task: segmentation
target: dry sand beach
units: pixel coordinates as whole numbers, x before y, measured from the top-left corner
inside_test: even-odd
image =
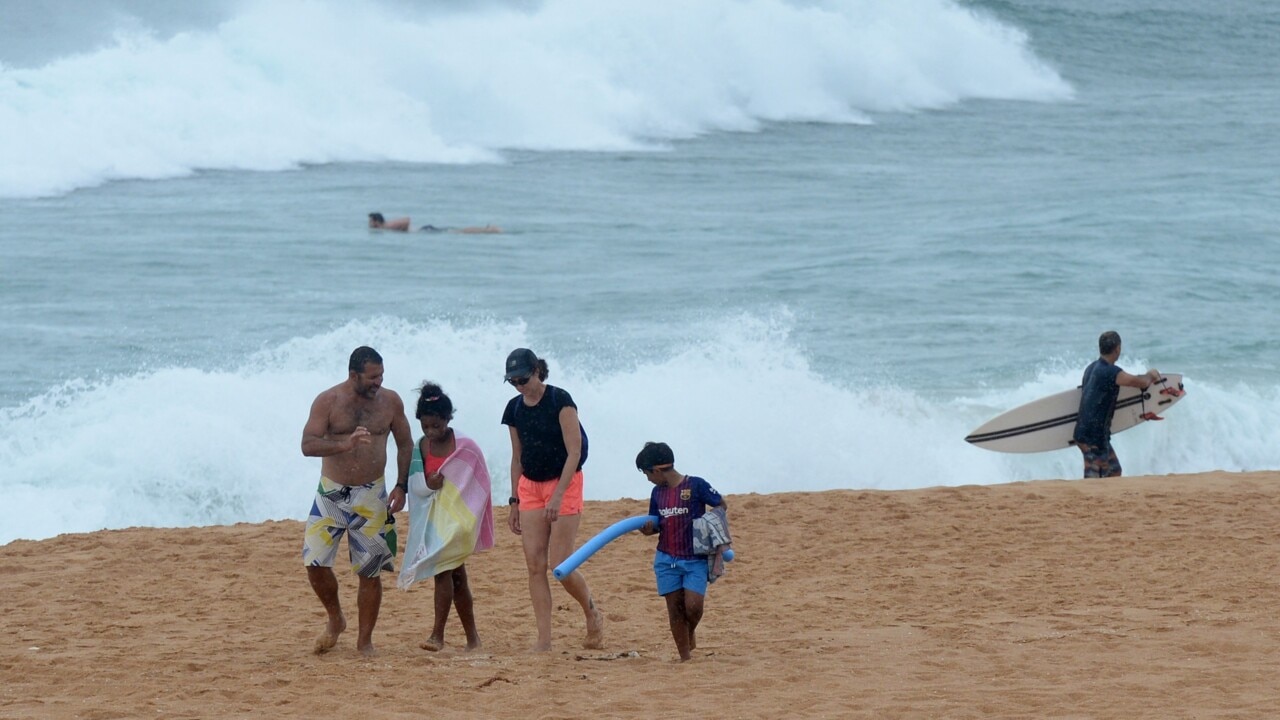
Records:
[[[300,564],[301,522],[288,521],[188,529],[126,529],[11,543],[0,548],[4,609],[0,619],[0,718],[240,718],[263,717],[634,718],[711,716],[730,718],[1271,718],[1280,716],[1280,472],[1020,483],[902,491],[844,491],[728,496],[738,558],[712,589],[693,662],[679,665],[650,569],[653,540],[633,534],[612,543],[583,567],[609,620],[605,651],[581,650],[581,613],[557,586],[554,652],[530,656],[533,628],[518,540],[499,521],[498,546],[468,562],[484,648],[462,653],[460,625],[452,618],[442,653],[419,650],[431,617],[431,585],[402,592],[389,581],[375,638],[380,656],[365,660],[354,650],[355,580],[346,569],[338,573],[350,626],[333,652],[317,657],[310,650],[324,618]],[[580,540],[648,506],[640,500],[587,503]]]

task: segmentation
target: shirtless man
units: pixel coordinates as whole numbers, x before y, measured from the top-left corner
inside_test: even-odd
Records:
[[[405,503],[413,443],[402,400],[395,391],[381,389],[384,371],[382,357],[370,347],[359,347],[350,355],[349,379],[317,395],[302,433],[301,449],[305,456],[322,458],[322,473],[304,535],[303,559],[311,586],[328,612],[327,626],[315,641],[314,650],[318,655],[333,648],[347,624],[339,602],[337,578],[332,570],[342,534],[347,533],[351,565],[359,577],[358,604],[359,623],[357,649],[367,657],[376,654],[371,640],[382,597],[381,570],[391,571],[393,553],[383,534],[389,514],[399,511]],[[383,476],[387,458],[387,435],[393,436],[397,446],[397,482],[388,499]]]

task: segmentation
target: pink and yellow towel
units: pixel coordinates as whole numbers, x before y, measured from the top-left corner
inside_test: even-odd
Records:
[[[416,446],[410,472],[408,497],[409,526],[398,586],[404,590],[416,582],[463,565],[472,553],[490,548],[494,543],[494,526],[490,479],[483,454],[476,442],[455,432],[456,450],[443,463],[440,470],[446,481],[440,491],[427,488],[420,451]]]

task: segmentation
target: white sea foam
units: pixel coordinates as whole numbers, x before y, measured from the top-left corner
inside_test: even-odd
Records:
[[[509,441],[499,415],[512,391],[500,381],[501,360],[512,347],[530,344],[523,324],[459,325],[443,320],[417,325],[382,317],[265,350],[234,369],[164,368],[95,383],[72,382],[0,414],[0,486],[11,509],[0,529],[0,541],[127,526],[183,526],[305,517],[320,461],[300,455],[301,429],[315,394],[344,379],[349,350],[366,342],[379,349],[386,361],[386,387],[398,391],[411,408],[414,388],[425,378],[440,382],[458,406],[454,427],[478,440],[486,454],[499,498],[508,492]],[[647,497],[648,487],[634,469],[634,455],[647,439],[671,442],[681,470],[703,475],[725,493],[805,491],[839,488],[897,489],[1079,476],[1080,458],[1073,450],[1034,455],[999,455],[967,445],[962,437],[996,412],[1078,383],[1079,367],[1048,367],[1033,383],[954,398],[923,397],[906,389],[833,381],[815,374],[785,331],[771,320],[741,318],[717,324],[705,341],[623,367],[579,358],[567,363],[555,348],[535,348],[551,362],[551,382],[572,392],[591,438],[587,498]],[[1129,475],[1280,468],[1280,388],[1225,387],[1186,377],[1189,395],[1159,423],[1148,423],[1116,436],[1117,449]]]
[[[176,178],[200,169],[281,170],[334,161],[496,162],[504,149],[620,150],[721,130],[751,130],[768,121],[867,122],[869,113],[942,107],[968,98],[1056,100],[1071,96],[1069,84],[1033,54],[1023,31],[950,0],[861,0],[798,2],[779,0],[615,0],[549,0],[537,3],[477,3],[445,9],[385,1],[247,0],[222,22],[199,29],[159,33],[156,18],[117,16],[113,40],[30,67],[0,67],[0,198],[55,195],[118,178]]]

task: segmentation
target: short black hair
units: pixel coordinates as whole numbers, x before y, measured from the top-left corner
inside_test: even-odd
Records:
[[[1121,339],[1119,334],[1112,329],[1101,334],[1099,338],[1099,351],[1101,355],[1105,356],[1110,354],[1117,348],[1121,346]]]
[[[372,212],[368,214],[369,219],[378,223],[385,223],[385,219],[383,215],[379,212]]]
[[[383,365],[383,359],[377,351],[367,346],[362,346],[355,349],[352,353],[349,360],[349,372],[362,373],[368,363]]]
[[[674,465],[674,454],[670,446],[662,442],[651,442],[646,443],[636,458],[636,465],[639,470],[647,472],[659,466],[665,465],[669,466]]]

